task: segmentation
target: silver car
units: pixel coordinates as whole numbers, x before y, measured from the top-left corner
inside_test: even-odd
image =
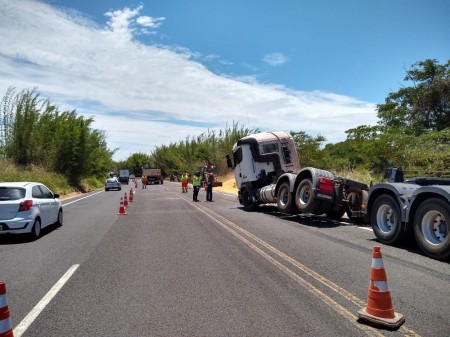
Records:
[[[0,184],[0,235],[9,234],[22,234],[27,233],[34,239],[40,238],[41,233],[41,229],[50,225],[55,224],[62,227],[63,219],[63,214],[62,205],[59,199],[59,195],[54,193],[43,184],[35,182],[4,182]]]
[[[105,191],[108,191],[112,189],[116,189],[120,191],[121,189],[121,184],[118,180],[117,177],[112,177],[114,178],[108,178],[105,183]]]

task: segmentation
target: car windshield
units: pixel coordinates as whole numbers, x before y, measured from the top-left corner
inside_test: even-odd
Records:
[[[25,197],[25,189],[16,187],[0,187],[0,201],[17,200],[21,199]]]
[[[117,182],[117,179],[115,178],[111,178],[107,179],[108,184],[109,183],[113,183]]]

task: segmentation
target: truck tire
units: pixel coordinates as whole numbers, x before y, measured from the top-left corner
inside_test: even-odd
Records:
[[[422,203],[418,208],[414,220],[414,234],[420,248],[429,256],[436,259],[444,259],[450,256],[450,205],[443,200],[438,198],[431,198],[422,202]]]
[[[296,190],[295,197],[295,203],[298,210],[302,213],[314,213],[319,205],[319,200],[314,199],[314,191],[312,181],[309,179],[305,179],[301,181]]]
[[[277,206],[280,211],[284,213],[293,214],[298,213],[297,210],[294,200],[293,193],[290,192],[290,187],[289,182],[283,182],[280,186],[277,193]]]
[[[379,195],[374,203],[371,215],[371,223],[374,233],[381,243],[391,245],[400,242],[404,237],[404,233],[401,218],[400,208],[398,203],[391,195]]]
[[[255,210],[256,206],[254,202],[253,201],[252,196],[249,189],[246,187],[244,187],[241,191],[241,197],[242,203],[245,209],[248,210],[252,211]]]

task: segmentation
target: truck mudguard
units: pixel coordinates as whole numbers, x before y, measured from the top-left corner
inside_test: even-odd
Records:
[[[295,187],[303,180],[306,178],[311,178],[314,187],[317,186],[317,182],[319,177],[329,178],[330,179],[334,179],[334,175],[331,172],[324,170],[312,167],[307,167],[302,169],[298,175],[295,183]]]

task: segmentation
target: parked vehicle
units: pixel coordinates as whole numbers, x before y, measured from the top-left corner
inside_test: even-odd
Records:
[[[105,191],[108,191],[112,189],[117,189],[119,192],[121,189],[121,184],[118,180],[117,177],[112,177],[114,178],[108,178],[105,183]]]
[[[384,176],[389,180],[375,185],[370,188],[367,202],[365,220],[371,223],[374,233],[380,242],[391,245],[396,244],[414,235],[419,246],[426,255],[436,259],[444,259],[450,256],[450,178],[425,177],[404,179],[402,168],[389,168]]]
[[[129,184],[130,174],[130,173],[129,169],[120,169],[119,174],[119,179],[118,179],[120,183]]]
[[[274,203],[281,212],[294,214],[298,213],[325,214],[330,218],[338,220],[346,213],[350,219],[356,222],[370,222],[374,232],[379,241],[386,244],[395,244],[409,237],[408,232],[413,233],[416,240],[425,254],[436,259],[445,259],[450,257],[450,178],[416,178],[404,179],[401,169],[390,169],[387,173],[388,182],[376,184],[370,188],[363,183],[336,176],[326,170],[310,167],[301,169],[296,148],[292,137],[286,132],[271,132],[250,135],[239,140],[233,147],[233,160],[227,155],[228,166],[234,169],[239,202],[247,209],[256,210],[260,204]]]
[[[11,234],[28,234],[35,239],[39,238],[41,234],[41,229],[53,224],[61,227],[63,223],[63,211],[61,203],[59,199],[59,194],[55,194],[43,184],[35,182],[4,182],[0,184],[0,235]]]
[[[340,219],[346,212],[351,219],[363,219],[363,203],[367,196],[368,185],[348,179],[334,176],[331,172],[313,167],[308,167],[301,169],[297,152],[293,138],[289,133],[283,131],[252,134],[239,140],[233,147],[233,163],[229,155],[227,162],[234,170],[239,202],[247,209],[255,209],[262,204],[275,203],[281,212],[294,214],[299,213],[325,214],[334,219]]]
[[[143,168],[143,177],[144,175],[147,179],[147,185],[154,184],[163,184],[163,179],[161,171],[161,169],[157,168]]]

